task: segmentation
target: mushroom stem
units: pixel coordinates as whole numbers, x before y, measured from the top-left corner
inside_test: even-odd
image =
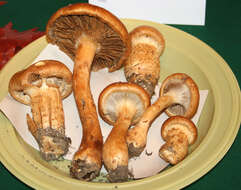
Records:
[[[55,97],[55,99],[51,99],[50,104],[51,111],[50,114],[51,118],[50,119],[52,128],[58,130],[60,130],[61,133],[63,133],[65,132],[61,130],[65,129],[63,127],[59,128],[60,126],[64,126],[64,114],[62,100],[60,93],[59,93],[57,88],[51,88],[48,92],[51,97]]]
[[[73,74],[73,90],[79,114],[82,125],[83,132],[82,139],[80,146],[77,152],[76,152],[72,161],[72,165],[70,169],[70,173],[72,177],[88,181],[94,179],[98,175],[102,165],[101,156],[102,158],[102,148],[103,142],[102,135],[99,123],[95,104],[91,93],[90,86],[90,74],[92,62],[95,54],[96,49],[96,45],[90,40],[86,38],[82,38],[79,45],[76,53],[75,64]]]
[[[31,108],[33,116],[33,120],[27,113],[27,123],[30,131],[37,141],[39,145],[40,149],[40,153],[45,160],[58,159],[62,155],[66,154],[69,146],[70,140],[65,137],[64,116],[62,101],[62,99],[58,88],[48,86],[45,79],[42,80],[42,85],[39,89],[35,88],[29,89],[25,91],[31,98]]]
[[[160,96],[152,105],[147,108],[136,125],[127,132],[127,142],[128,146],[129,154],[130,157],[137,156],[139,156],[143,151],[146,145],[147,138],[147,134],[150,127],[155,118],[166,108],[173,104],[173,98],[170,96]]]
[[[108,173],[108,178],[110,182],[120,182],[127,181],[128,177],[128,158],[129,160],[128,153],[128,148],[126,142],[126,136],[128,129],[131,124],[132,119],[135,113],[134,109],[131,110],[126,107],[127,108],[121,109],[121,110],[112,130],[104,144],[103,149],[103,159],[106,169],[107,167]]]

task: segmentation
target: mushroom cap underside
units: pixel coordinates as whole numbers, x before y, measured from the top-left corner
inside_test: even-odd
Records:
[[[189,144],[193,144],[196,141],[197,137],[197,128],[193,122],[189,119],[181,116],[175,116],[168,118],[163,124],[161,130],[161,135],[164,140],[165,140],[168,138],[169,134],[175,134],[182,133],[186,135]]]
[[[63,99],[69,95],[72,91],[72,74],[70,70],[62,63],[58,61],[52,60],[42,60],[37,62],[25,69],[14,74],[11,78],[9,84],[9,92],[13,98],[22,103],[28,105],[32,102],[29,96],[30,95],[25,93],[25,90],[33,88],[33,89],[37,89],[41,87],[43,81],[41,80],[45,79],[48,86],[54,87],[58,88],[62,98]]]
[[[100,116],[101,114],[102,119],[111,125],[115,125],[114,124],[117,119],[122,108],[124,107],[131,110],[131,109],[135,109],[136,110],[134,116],[132,120],[132,125],[136,123],[140,118],[144,111],[150,104],[150,100],[149,96],[145,90],[141,87],[135,84],[126,82],[116,82],[118,83],[113,83],[106,87],[101,93],[99,97],[98,105]]]
[[[197,85],[193,80],[191,77],[184,73],[174,73],[166,78],[162,83],[162,85],[160,91],[160,96],[162,96],[169,95],[173,97],[174,101],[174,103],[165,110],[166,114],[169,116],[181,115],[188,118],[192,118],[196,112],[198,108],[200,95],[199,94],[199,90]]]
[[[131,42],[131,46],[133,47],[139,44],[147,44],[155,47],[156,49],[155,56],[158,57],[162,54],[165,48],[165,40],[161,32],[155,28],[150,26],[142,25],[133,29],[129,34]]]
[[[114,71],[122,67],[123,62],[125,61],[128,56],[130,52],[130,43],[127,29],[124,25],[118,18],[108,11],[100,7],[94,5],[83,3],[77,3],[62,8],[52,15],[47,24],[46,31],[46,36],[49,43],[55,44],[71,58],[74,60],[76,50],[81,42],[81,37],[86,36],[95,43],[97,47],[95,56],[93,60],[92,66],[92,70],[96,71],[105,67],[108,67],[109,71]]]

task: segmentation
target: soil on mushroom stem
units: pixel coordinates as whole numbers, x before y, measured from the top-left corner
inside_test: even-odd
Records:
[[[62,157],[58,160],[49,161],[49,164],[53,166],[55,168],[61,171],[62,172],[66,173],[68,176],[69,172],[69,168],[71,167],[71,160],[67,160]],[[103,172],[100,172],[99,176],[98,176],[90,182],[98,182],[105,183],[109,183],[109,182],[107,178],[107,173]],[[135,179],[129,179],[126,181],[132,181]]]

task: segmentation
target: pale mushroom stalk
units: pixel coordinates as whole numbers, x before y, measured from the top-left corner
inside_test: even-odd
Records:
[[[62,99],[58,88],[49,86],[46,83],[46,79],[42,79],[42,85],[39,89],[39,90],[35,89],[36,92],[32,92],[35,90],[29,90],[23,91],[31,97],[31,108],[33,116],[33,119],[37,126],[41,127],[41,128],[45,129],[51,126],[51,128],[63,133],[64,119],[64,112],[63,108]]]
[[[46,160],[54,160],[66,154],[68,150],[71,141],[65,135],[64,113],[62,101],[63,98],[68,96],[72,91],[72,74],[65,65],[57,61],[49,60],[45,60],[35,63],[26,69],[15,74],[11,79],[9,85],[9,92],[17,101],[31,106],[33,120],[28,113],[27,116],[27,122],[29,130],[35,138],[39,146],[41,156]]]
[[[127,181],[129,173],[128,170],[128,148],[126,142],[126,135],[136,111],[135,109],[130,109],[130,107],[127,103],[127,105],[121,106],[122,107],[118,113],[117,119],[114,125],[114,127],[104,144],[103,151],[103,157],[105,165],[108,170],[108,178],[110,182],[118,182]]]
[[[127,83],[112,83],[103,90],[100,95],[98,105],[100,115],[104,121],[114,126],[112,130],[106,140],[103,147],[103,161],[106,168],[108,172],[108,178],[110,182],[121,182],[125,181],[129,178],[128,163],[129,158],[128,153],[128,148],[126,142],[126,135],[129,127],[137,122],[146,108],[149,106],[150,102],[149,96],[145,90],[139,86],[135,84]]]
[[[64,131],[64,114],[61,96],[58,88],[48,87],[46,83],[46,79],[42,79],[42,85],[39,90],[32,94],[32,89],[31,92],[25,91],[31,98],[31,108],[33,116],[33,120],[27,113],[27,121],[29,130],[38,142],[40,148],[40,152],[42,156],[45,160],[50,160],[57,159],[57,155],[64,155],[69,150],[63,147],[69,147],[68,142],[69,144],[70,140],[68,140],[63,136],[65,132]],[[49,133],[49,135],[44,135],[44,133]],[[56,133],[56,137],[54,137],[54,133]],[[51,125],[51,130],[50,128]]]
[[[146,109],[138,123],[128,131],[127,136],[127,141],[129,153],[130,157],[139,156],[143,151],[146,145],[148,131],[152,123],[159,114],[166,109],[172,107],[172,106],[176,107],[172,112],[172,114],[177,115],[183,115],[186,117],[190,118],[196,113],[199,101],[199,92],[197,86],[191,78],[185,74],[178,73],[170,76],[163,82],[161,89],[159,98],[150,106]]]
[[[151,126],[152,123],[155,119],[166,107],[170,106],[173,102],[173,98],[169,96],[165,97],[167,96],[163,97],[160,97],[159,99],[146,109],[138,123],[128,131],[127,136],[127,142],[128,146],[129,154],[130,157],[139,156],[144,149],[146,145],[147,139],[147,135],[148,131]]]

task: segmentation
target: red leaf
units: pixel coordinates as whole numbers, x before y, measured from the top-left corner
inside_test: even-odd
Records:
[[[0,1],[0,6],[6,4],[8,2],[6,1]]]
[[[27,45],[31,42],[40,37],[45,34],[44,33],[44,32],[37,31],[37,28],[34,28],[26,31],[20,32],[19,32],[16,30],[12,29],[12,23],[10,22],[2,28],[0,28],[0,69],[6,64],[9,59],[13,56],[21,49]],[[1,4],[1,0],[0,2]]]

